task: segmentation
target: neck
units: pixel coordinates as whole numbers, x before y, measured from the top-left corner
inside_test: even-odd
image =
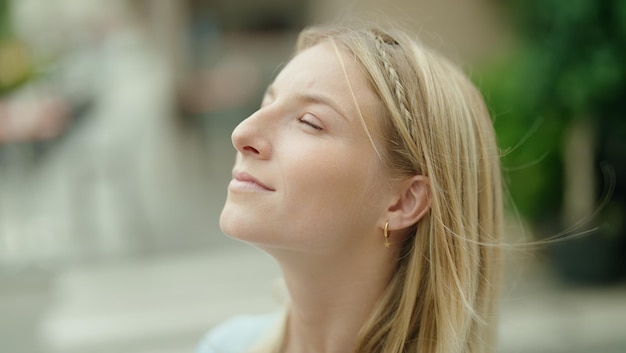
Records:
[[[353,251],[351,256],[345,255],[334,257],[330,255],[316,256],[298,254],[297,256],[276,256],[282,268],[284,277],[291,296],[291,304],[288,325],[288,335],[285,347],[285,353],[344,353],[354,351],[358,333],[385,289],[394,268],[395,250],[384,249],[381,245],[379,250],[366,252]]]

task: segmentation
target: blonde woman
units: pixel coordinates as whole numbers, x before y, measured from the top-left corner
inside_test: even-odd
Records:
[[[424,47],[405,33],[370,27],[323,27],[306,29],[300,34],[294,58],[287,64],[267,90],[261,107],[233,131],[232,140],[238,153],[220,222],[225,234],[256,246],[273,256],[280,265],[290,297],[286,314],[232,319],[209,332],[198,348],[198,353],[300,352],[341,353],[482,353],[494,351],[499,273],[498,243],[502,220],[501,179],[493,128],[481,95],[456,66]]]

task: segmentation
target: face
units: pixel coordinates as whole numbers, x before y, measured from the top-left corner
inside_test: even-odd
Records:
[[[373,236],[379,244],[383,240],[377,225],[384,207],[385,183],[380,161],[368,137],[359,113],[359,108],[373,136],[377,128],[372,119],[378,108],[378,99],[369,86],[364,75],[350,56],[338,51],[330,42],[323,42],[300,53],[285,67],[268,89],[260,109],[237,126],[232,135],[232,141],[238,153],[233,171],[233,178],[228,188],[228,195],[220,220],[221,230],[232,237],[255,244],[266,249],[286,249],[298,251],[325,253],[351,248],[366,237]],[[356,97],[356,102],[350,91],[349,81]],[[345,65],[345,73],[340,62],[340,55]]]

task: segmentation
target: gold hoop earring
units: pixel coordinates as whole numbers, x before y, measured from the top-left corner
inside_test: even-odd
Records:
[[[389,248],[391,244],[390,245],[389,238],[389,231],[388,229],[389,225],[389,221],[386,221],[384,228],[384,234],[385,240],[384,244],[385,248]]]

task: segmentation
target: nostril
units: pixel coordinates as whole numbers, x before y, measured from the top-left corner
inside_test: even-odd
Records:
[[[253,147],[249,146],[245,146],[243,149],[244,151],[248,151],[252,152],[256,154],[259,154],[259,151]]]

